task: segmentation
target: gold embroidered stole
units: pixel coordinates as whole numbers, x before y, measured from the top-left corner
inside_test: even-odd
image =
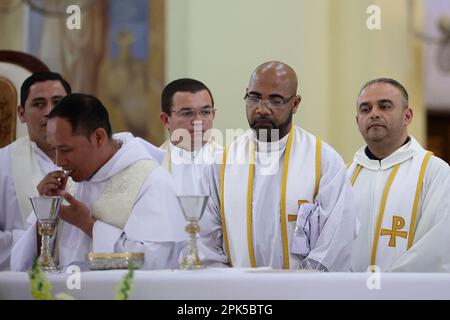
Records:
[[[418,206],[425,173],[427,165],[432,153],[425,150],[418,150],[413,157],[397,164],[391,168],[389,177],[384,188],[376,220],[375,229],[373,233],[372,246],[370,260],[370,266],[377,266],[383,270],[388,268],[403,254],[414,244],[414,237],[418,219]],[[363,187],[364,171],[370,174],[370,170],[357,163],[353,163],[349,169],[352,184],[357,192],[359,187]],[[357,183],[361,180],[361,184]]]
[[[253,181],[255,168],[254,157],[254,147],[249,134],[238,139],[224,150],[221,174],[220,189],[221,216],[225,248],[230,263],[238,267],[256,267],[253,245],[252,222]],[[321,140],[301,129],[293,127],[289,133],[282,166],[282,177],[280,187],[280,211],[281,237],[283,249],[283,268],[287,269],[296,267],[298,263],[298,257],[290,253],[290,244],[294,231],[299,206],[306,202],[312,202],[317,194],[320,178],[321,146]],[[237,188],[243,181],[247,181],[243,193],[241,188]]]

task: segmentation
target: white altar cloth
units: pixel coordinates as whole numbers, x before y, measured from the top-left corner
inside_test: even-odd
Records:
[[[450,299],[450,274],[442,273],[383,273],[379,274],[359,273],[321,273],[259,269],[210,268],[198,271],[161,270],[157,271],[136,270],[134,277],[134,289],[131,294],[130,299],[198,300],[275,300],[308,299]],[[63,273],[47,275],[53,286],[53,293],[64,292],[73,296],[77,299],[110,299],[114,297],[117,285],[125,274],[127,270],[114,270],[110,271],[92,271],[79,273],[80,289],[68,290],[67,279],[74,285],[74,274]],[[0,272],[0,299],[31,299],[28,273]]]

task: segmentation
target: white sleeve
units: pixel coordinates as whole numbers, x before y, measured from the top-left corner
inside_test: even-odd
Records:
[[[26,271],[31,268],[34,259],[37,255],[37,231],[36,226],[37,220],[33,213],[27,220],[30,224],[20,237],[14,244],[11,251],[11,271]]]
[[[126,251],[137,252],[145,252],[145,268],[150,269],[177,268],[181,249],[186,245],[186,234],[184,230],[184,219],[175,194],[172,180],[169,174],[162,167],[158,167],[147,177],[141,189],[126,225],[123,230],[99,221],[94,224],[93,235],[93,252],[122,252]]]
[[[136,137],[137,140],[143,145],[146,150],[152,157],[154,159],[161,165],[164,159],[165,153],[165,151],[155,146],[142,138]]]
[[[144,252],[145,256],[144,269],[174,269],[178,267],[178,259],[181,251],[186,244],[185,241],[160,242],[158,241],[140,241],[132,240],[125,234],[123,230],[111,225],[98,221],[94,224],[93,237],[93,252]]]
[[[322,147],[321,172],[321,177],[317,196],[314,202],[317,204],[319,227],[320,232],[317,241],[306,258],[301,263],[300,267],[317,269],[321,271],[350,271],[351,255],[352,242],[355,234],[355,230],[356,216],[354,210],[353,197],[353,193],[345,165],[341,157],[330,147],[324,143]]]
[[[0,231],[0,271],[2,271],[9,270],[10,266],[10,259],[11,249],[13,242],[13,233],[10,231]]]
[[[116,227],[98,220],[97,220],[94,225],[92,232],[93,252],[104,253],[111,252],[115,252],[115,245],[117,241],[121,238],[123,233],[124,233],[122,229]]]
[[[8,174],[9,167],[8,164],[10,161],[7,163],[2,163],[2,167],[0,173],[0,271],[9,270],[10,268],[10,257],[12,246],[18,239],[23,232],[24,228],[18,202],[16,197],[14,181]],[[4,152],[0,154],[2,161],[6,160]]]
[[[219,159],[222,159],[222,151],[217,153],[216,158],[217,162],[213,164],[207,165],[202,178],[202,182],[204,190],[209,190],[210,198],[204,213],[200,221],[199,244],[198,243],[201,258],[204,264],[211,267],[228,267],[228,259],[224,250],[223,235],[221,222],[220,205],[220,177],[221,167]]]

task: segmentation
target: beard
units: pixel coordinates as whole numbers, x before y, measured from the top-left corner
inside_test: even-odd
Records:
[[[249,120],[249,125],[251,129],[255,132],[258,140],[262,142],[269,142],[276,141],[283,137],[287,132],[287,128],[291,125],[293,114],[294,113],[290,112],[288,117],[285,121],[278,125],[274,121],[270,119],[265,117],[261,117],[257,118],[251,122]]]
[[[365,139],[370,141],[377,142],[383,141],[387,135],[387,131],[386,128],[382,127],[377,127],[379,128],[373,128],[369,129],[366,133]]]

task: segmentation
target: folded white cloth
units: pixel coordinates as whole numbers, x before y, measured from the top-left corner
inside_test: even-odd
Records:
[[[297,217],[296,226],[292,240],[292,253],[297,254],[303,257],[306,257],[314,247],[320,234],[320,214],[319,205],[316,203],[305,203],[300,206]]]

